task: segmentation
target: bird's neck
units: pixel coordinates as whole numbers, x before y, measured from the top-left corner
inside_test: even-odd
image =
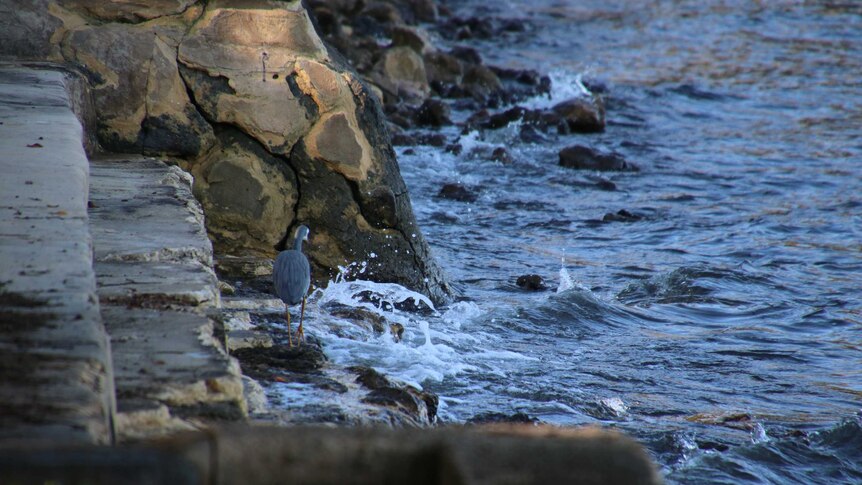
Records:
[[[294,242],[294,250],[301,251],[302,249],[303,240],[301,237],[297,237]]]

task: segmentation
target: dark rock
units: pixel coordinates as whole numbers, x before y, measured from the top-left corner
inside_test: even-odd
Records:
[[[460,83],[464,72],[462,61],[454,55],[441,52],[430,52],[423,55],[428,82],[431,84],[441,83],[445,86],[449,86]]]
[[[552,108],[552,112],[558,116],[565,122],[567,126],[572,132],[583,133],[591,133],[604,131],[605,125],[605,110],[604,103],[601,97],[596,95],[586,97],[578,97],[559,103]]]
[[[447,142],[445,135],[438,133],[420,133],[415,136],[415,144],[420,145],[425,145],[437,147],[442,147],[446,146]]]
[[[411,135],[401,132],[403,133],[396,133],[392,134],[391,138],[391,142],[393,146],[412,146],[417,145],[416,138]]]
[[[320,32],[327,37],[341,36],[342,32],[341,24],[337,14],[329,6],[315,6],[313,9],[313,17]]]
[[[440,14],[438,7],[434,0],[408,0],[404,2],[405,6],[410,9],[415,21],[420,22],[437,22]]]
[[[461,154],[463,150],[463,146],[459,143],[453,143],[446,146],[445,150],[447,153],[451,153],[457,156]]]
[[[291,347],[284,345],[278,345],[268,348],[261,347],[237,349],[231,354],[240,360],[244,370],[254,369],[259,373],[267,374],[279,370],[294,372],[307,372],[319,370],[327,360],[319,343],[312,337],[306,335],[306,341],[302,344]]]
[[[487,121],[482,124],[482,127],[488,129],[498,129],[504,127],[513,122],[523,119],[529,110],[520,106],[516,106],[499,113],[497,113],[489,116]]]
[[[400,341],[403,335],[404,328],[401,324],[393,323],[388,323],[385,317],[381,315],[363,308],[344,306],[337,306],[333,308],[326,308],[331,315],[347,319],[378,334],[382,334],[386,331],[390,332],[396,342]]]
[[[449,106],[439,99],[430,98],[425,100],[416,112],[415,121],[420,125],[431,126],[438,127],[451,124]]]
[[[492,70],[484,66],[476,65],[466,69],[462,83],[462,88],[472,97],[477,100],[484,102],[496,94],[502,92],[503,86],[500,80]]]
[[[608,213],[604,215],[602,221],[605,222],[635,222],[643,219],[642,215],[635,214],[628,211],[624,209],[620,209],[617,213]]]
[[[369,2],[362,11],[362,13],[385,25],[403,25],[405,22],[399,10],[393,4],[382,2]]]
[[[559,165],[567,168],[606,171],[638,171],[636,166],[626,161],[621,155],[614,153],[604,154],[585,146],[578,145],[574,145],[563,149],[559,152]]]
[[[395,308],[401,311],[428,315],[434,311],[428,305],[421,301],[415,301],[412,297],[405,300],[392,303]],[[379,293],[366,290],[353,295],[361,301],[372,303],[376,306],[388,310],[390,304],[389,300],[384,301]]]
[[[429,40],[423,30],[414,27],[406,26],[397,26],[392,29],[391,37],[393,46],[402,46],[410,48],[420,54],[431,51],[433,48]]]
[[[404,327],[401,323],[393,323],[389,325],[390,334],[391,333],[395,342],[399,342],[403,339]]]
[[[493,150],[491,157],[492,160],[500,162],[504,164],[513,164],[514,160],[506,149],[502,147],[498,147]]]
[[[394,194],[388,186],[381,185],[371,190],[365,196],[360,198],[360,203],[363,214],[373,216],[371,217],[366,217],[375,227],[382,228],[393,228],[398,227],[399,222],[396,207],[396,199]]]
[[[481,56],[477,50],[471,47],[459,46],[450,50],[449,54],[466,63],[472,65],[482,65],[482,60]]]
[[[357,374],[356,382],[371,391],[362,401],[366,403],[396,408],[404,412],[419,422],[425,421],[422,415],[426,414],[428,423],[436,422],[436,414],[440,399],[433,393],[418,390],[410,386],[394,382],[370,367],[356,366],[347,369]]]
[[[437,195],[438,197],[453,200],[464,202],[475,202],[479,196],[475,192],[463,185],[458,183],[448,183],[441,188]]]
[[[516,281],[517,286],[523,289],[531,291],[542,291],[548,288],[545,284],[543,279],[540,275],[534,274],[526,274],[518,277]]]
[[[535,127],[530,125],[523,125],[520,130],[519,137],[522,141],[526,143],[541,144],[547,142],[548,138],[543,134]]]
[[[474,416],[466,421],[467,423],[474,424],[487,424],[510,423],[537,424],[541,422],[539,419],[528,415],[522,412],[518,412],[513,414],[507,414],[496,412],[485,412]]]
[[[596,181],[596,187],[604,191],[613,191],[617,190],[616,184],[606,179],[600,179]]]

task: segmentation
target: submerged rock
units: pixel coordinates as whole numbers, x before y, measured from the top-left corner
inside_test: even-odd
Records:
[[[638,221],[643,219],[642,215],[632,213],[624,209],[622,209],[614,213],[607,213],[603,216],[602,221],[605,222],[633,222]]]
[[[559,165],[567,168],[580,169],[603,171],[639,171],[636,166],[626,161],[621,155],[614,153],[603,153],[588,147],[580,145],[574,145],[562,149],[559,153]]]
[[[464,202],[474,202],[477,200],[478,196],[473,190],[459,183],[446,183],[440,190],[437,195],[438,197],[453,200]]]
[[[534,274],[526,274],[518,277],[516,281],[517,286],[523,289],[531,291],[542,291],[548,288],[543,279],[540,275]]]
[[[491,154],[491,160],[496,161],[508,165],[514,163],[514,159],[504,147],[496,147]]]
[[[522,412],[517,412],[512,414],[508,414],[497,412],[486,412],[478,414],[467,420],[467,424],[488,424],[511,423],[539,424],[541,421],[537,418]]]
[[[449,107],[443,102],[437,99],[430,98],[425,100],[416,112],[415,117],[416,122],[420,125],[438,127],[451,124]]]

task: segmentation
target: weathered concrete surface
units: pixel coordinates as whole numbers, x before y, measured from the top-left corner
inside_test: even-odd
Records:
[[[431,431],[376,428],[355,428],[231,426],[200,433],[186,433],[162,440],[141,443],[132,447],[92,447],[73,450],[21,450],[0,452],[0,475],[14,483],[67,483],[72,476],[76,483],[107,484],[120,483],[143,483],[254,485],[293,483],[318,485],[407,483],[420,485],[573,484],[593,485],[618,484],[660,484],[662,480],[645,452],[638,444],[618,433],[589,428],[567,429],[527,425],[508,425],[489,427],[454,427]]]
[[[238,362],[226,354],[217,338],[216,326],[209,314],[217,311],[220,299],[212,263],[212,249],[204,229],[201,208],[191,194],[191,180],[183,171],[153,159],[134,157],[95,159],[91,165],[90,225],[94,240],[95,269],[103,318],[113,343],[118,415],[117,432],[121,440],[191,428],[194,421],[204,419],[241,419],[247,414]]]
[[[82,131],[66,89],[66,78],[64,72],[0,66],[0,240],[0,446],[13,440],[17,445],[31,441],[108,443],[111,439],[112,381],[109,348],[99,311],[91,257],[87,210],[88,162],[82,146]]]

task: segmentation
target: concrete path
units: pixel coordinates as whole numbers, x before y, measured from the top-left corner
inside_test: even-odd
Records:
[[[90,228],[94,240],[95,268],[103,319],[112,340],[118,410],[117,429],[120,440],[191,428],[186,418],[240,419],[246,415],[242,381],[238,363],[226,354],[221,343],[216,340],[215,321],[210,317],[218,313],[219,293],[212,265],[212,248],[204,229],[202,212],[191,192],[191,179],[181,170],[154,159],[130,156],[95,159],[91,162]]]
[[[72,109],[63,72],[0,66],[0,262],[0,446],[12,442],[50,441],[54,443],[107,443],[111,441],[112,379],[109,346],[100,316],[92,261],[87,211],[88,161],[82,146],[82,128]]]

